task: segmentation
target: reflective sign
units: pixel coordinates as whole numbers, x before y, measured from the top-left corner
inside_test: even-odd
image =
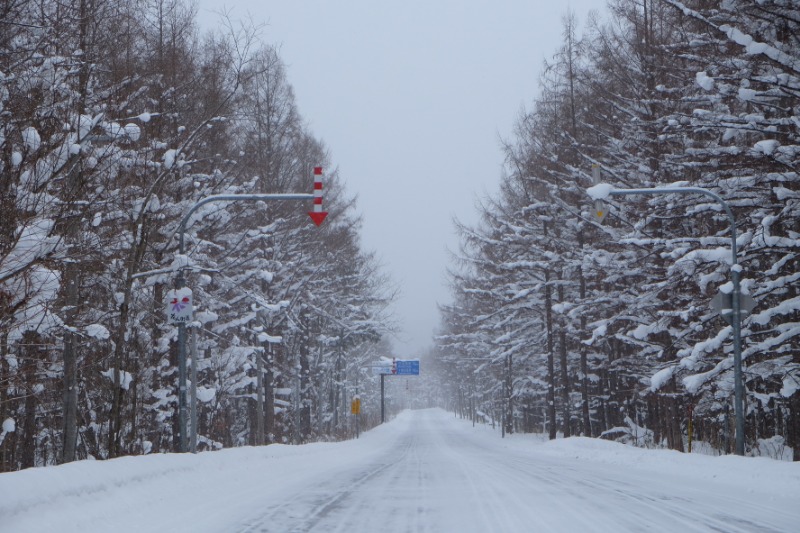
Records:
[[[192,291],[188,288],[182,288],[180,289],[167,291],[165,300],[166,306],[166,311],[169,323],[175,325],[182,324],[186,324],[192,321],[193,315],[193,308]]]

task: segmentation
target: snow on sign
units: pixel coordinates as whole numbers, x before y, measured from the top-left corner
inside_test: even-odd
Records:
[[[169,323],[175,325],[186,324],[192,320],[193,314],[193,310],[192,306],[193,302],[191,289],[187,288],[168,291],[166,295],[166,311]]]

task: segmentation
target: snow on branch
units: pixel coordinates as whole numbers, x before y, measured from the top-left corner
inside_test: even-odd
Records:
[[[15,431],[16,427],[15,421],[11,418],[6,418],[3,422],[0,428],[0,444],[1,446],[7,434]]]
[[[766,43],[755,41],[752,37],[729,25],[722,25],[717,28],[726,34],[731,40],[744,47],[747,54],[752,55],[762,54],[779,63],[785,67],[797,73],[800,73],[800,61],[786,53]]]
[[[755,41],[753,37],[730,25],[726,24],[719,26],[709,20],[698,12],[689,8],[682,3],[676,0],[664,0],[669,4],[681,10],[685,15],[696,19],[722,32],[732,41],[743,47],[748,55],[764,55],[772,60],[777,62],[796,73],[800,74],[800,60],[767,43]]]
[[[118,375],[120,387],[124,390],[129,390],[130,385],[134,380],[132,374],[126,371],[121,370],[117,371]],[[115,369],[112,368],[105,371],[100,372],[100,374],[108,379],[113,383],[115,378]]]

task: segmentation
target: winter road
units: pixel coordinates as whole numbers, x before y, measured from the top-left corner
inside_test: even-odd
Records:
[[[317,477],[312,485],[269,505],[267,512],[244,528],[244,532],[276,532],[291,523],[293,532],[319,531],[342,532],[427,532],[662,531],[666,532],[709,531],[788,531],[785,526],[798,519],[796,508],[775,506],[767,509],[762,498],[751,499],[747,493],[734,497],[711,479],[706,481],[633,470],[614,464],[596,463],[537,453],[538,443],[530,447],[500,447],[497,433],[489,439],[440,411],[423,411],[406,414],[413,417],[383,455],[343,474]]]
[[[573,438],[547,442],[537,435],[514,435],[501,440],[499,433],[436,409],[404,412],[395,419],[353,441],[289,446],[244,447],[197,454],[159,454],[102,461],[83,461],[52,467],[0,474],[0,530],[4,533],[142,533],[286,533],[327,532],[355,533],[578,532],[797,532],[800,518],[800,464],[761,458],[715,457],[662,450],[645,450],[597,439]]]

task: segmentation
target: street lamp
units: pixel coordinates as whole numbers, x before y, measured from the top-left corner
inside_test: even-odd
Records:
[[[731,298],[731,314],[730,321],[733,333],[734,381],[734,401],[736,433],[735,440],[735,454],[744,456],[744,426],[743,395],[744,391],[742,371],[741,352],[741,297],[740,278],[741,268],[737,260],[737,236],[735,219],[731,209],[727,202],[714,192],[698,187],[671,187],[628,189],[617,189],[608,184],[600,183],[587,189],[587,193],[595,200],[595,211],[605,213],[601,205],[598,209],[598,203],[602,203],[608,196],[686,194],[698,194],[707,196],[717,201],[722,207],[727,215],[730,224],[731,240],[731,279],[733,287]]]
[[[195,203],[186,213],[180,223],[177,231],[179,239],[179,254],[182,261],[185,254],[185,243],[184,234],[190,218],[200,207],[213,202],[270,201],[286,201],[313,200],[313,210],[308,213],[315,225],[319,226],[328,214],[322,208],[322,167],[314,167],[314,193],[306,193],[262,194],[242,194],[212,195],[204,198]],[[178,332],[179,396],[179,452],[188,452],[186,401],[186,320],[177,321]],[[186,287],[186,281],[183,272],[185,266],[181,266],[178,271],[175,284],[176,294]]]

